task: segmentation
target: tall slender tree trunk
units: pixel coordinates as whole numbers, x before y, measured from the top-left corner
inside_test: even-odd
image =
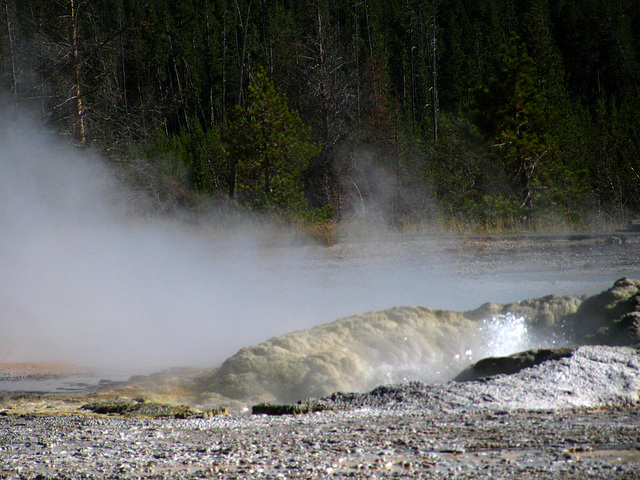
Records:
[[[127,77],[125,55],[124,35],[122,33],[119,37],[120,45],[120,60],[122,72],[122,95],[124,103],[124,109],[125,115],[129,115],[128,100],[128,92]],[[119,12],[119,27],[121,31],[124,31],[124,26],[123,28],[124,20],[124,12],[122,7]]]
[[[406,1],[406,13],[409,44],[410,78],[409,84],[411,100],[411,110],[412,130],[415,131],[416,125],[416,100],[415,73],[415,51],[416,47],[414,43],[414,14],[409,0]]]
[[[437,143],[438,139],[438,121],[437,117],[439,105],[438,90],[437,54],[437,11],[434,10],[432,17],[432,32],[430,40],[431,56],[431,78],[432,108],[433,134],[434,142]]]
[[[318,68],[320,79],[321,116],[322,120],[322,143],[323,147],[322,156],[322,174],[325,193],[325,202],[332,205],[334,196],[333,187],[334,185],[332,161],[333,157],[333,143],[330,136],[331,99],[329,93],[330,72],[328,70],[325,48],[325,38],[320,1],[316,3],[316,19],[318,50]]]
[[[522,201],[521,208],[532,208],[531,189],[531,179],[533,172],[531,167],[527,158],[521,156],[519,159],[520,167],[521,168],[520,175],[521,191]]]
[[[227,96],[226,87],[226,81],[227,83],[226,74],[227,74],[226,69],[227,43],[227,2],[228,1],[224,0],[223,6],[222,42],[222,100],[221,98],[222,103],[221,107],[222,111],[221,113],[223,126],[227,122],[226,107],[226,94]]]
[[[70,51],[72,91],[71,102],[72,107],[71,120],[73,125],[75,141],[79,144],[86,144],[86,128],[85,109],[80,82],[81,78],[81,63],[79,59],[78,44],[78,8],[75,0],[68,0],[68,38]]]
[[[354,3],[354,40],[355,58],[356,80],[356,123],[359,123],[360,119],[360,82],[359,59],[359,32],[358,25],[359,21],[358,8],[360,4],[357,0]]]
[[[234,98],[234,105],[241,105],[243,102],[243,81],[245,68],[247,40],[248,36],[249,20],[251,9],[252,0],[249,0],[244,17],[242,11],[239,0],[235,0],[236,13],[238,20],[238,24],[241,30],[241,36],[237,40],[237,74]],[[231,159],[230,168],[229,195],[232,200],[235,196],[237,185],[237,165],[236,160]],[[226,40],[226,0],[224,6],[223,47],[223,98],[226,93],[225,85],[226,83],[226,68],[225,64]]]
[[[18,84],[15,60],[14,40],[14,36],[12,18],[11,13],[9,8],[9,4],[8,0],[5,3],[5,11],[7,28],[9,45],[9,54],[11,73],[11,91],[14,97],[17,97],[18,93]]]
[[[237,60],[238,64],[238,68],[234,101],[235,105],[240,105],[243,99],[242,90],[245,67],[246,59],[247,40],[248,36],[249,20],[251,9],[252,0],[248,0],[246,11],[244,18],[240,7],[239,0],[236,0],[236,7],[239,25],[241,29],[241,36],[239,40],[238,51],[238,56]]]
[[[368,4],[367,0],[364,0],[367,30],[368,42],[370,59],[373,59],[373,47],[371,33],[371,29],[369,13]]]
[[[207,128],[211,128],[215,125],[214,100],[212,74],[212,67],[208,60],[207,62],[208,88],[208,122]],[[210,11],[209,0],[205,0],[206,37],[207,55],[212,57],[213,43],[211,39],[211,33],[212,29],[210,17]]]

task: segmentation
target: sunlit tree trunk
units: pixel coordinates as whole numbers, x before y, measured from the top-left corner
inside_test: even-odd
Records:
[[[234,96],[234,105],[242,105],[243,101],[243,82],[245,70],[247,43],[250,16],[252,0],[249,0],[246,7],[246,13],[243,13],[239,0],[235,0],[236,13],[237,19],[236,39],[237,57],[237,74]],[[230,184],[229,194],[232,199],[236,196],[238,169],[236,159],[231,159],[229,184]],[[223,31],[223,97],[226,96],[226,61],[226,2],[225,0]],[[224,115],[226,119],[226,113]]]
[[[222,101],[221,110],[222,110],[221,115],[222,123],[226,125],[227,121],[226,105],[227,99],[226,100],[227,93],[226,89],[227,75],[226,67],[227,65],[226,61],[227,51],[227,2],[224,0],[223,4],[222,19],[222,50],[221,57],[222,66],[221,64],[222,72],[222,94],[221,103]]]
[[[361,113],[360,110],[360,80],[359,47],[359,21],[358,8],[360,4],[357,0],[354,3],[354,42],[355,58],[356,80],[356,123],[359,122]]]
[[[81,77],[81,64],[79,59],[78,44],[78,8],[75,0],[68,0],[68,34],[72,89],[71,104],[72,106],[71,119],[74,131],[74,139],[79,144],[86,144],[86,131],[85,110],[80,83]]]
[[[337,100],[330,97],[329,93],[330,69],[327,63],[325,48],[325,34],[320,2],[316,3],[316,22],[317,72],[319,83],[319,88],[321,128],[321,143],[323,147],[321,175],[322,179],[322,187],[324,191],[325,201],[328,205],[334,203],[339,204],[339,199],[335,198],[336,194],[334,190],[333,154],[334,144],[331,137],[330,128],[330,121],[332,114],[332,102]]]

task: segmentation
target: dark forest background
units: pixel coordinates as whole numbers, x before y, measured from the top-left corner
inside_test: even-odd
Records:
[[[378,219],[401,228],[438,223],[450,229],[511,230],[593,226],[595,222],[624,222],[640,210],[640,1],[636,0],[333,0],[1,0],[0,63],[2,102],[15,112],[32,111],[79,146],[100,149],[128,181],[157,200],[158,208],[256,211],[316,224],[356,217]]]

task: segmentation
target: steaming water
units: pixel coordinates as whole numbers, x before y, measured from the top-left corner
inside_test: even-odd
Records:
[[[124,209],[122,198],[130,195],[96,156],[79,153],[25,124],[18,127],[4,123],[0,131],[0,361],[67,361],[92,366],[123,366],[138,369],[185,365],[214,365],[244,346],[278,335],[353,314],[400,305],[423,305],[433,308],[464,310],[474,308],[487,301],[506,302],[548,294],[593,293],[609,286],[615,276],[591,278],[574,271],[552,272],[554,265],[532,265],[517,253],[491,271],[471,272],[458,268],[459,253],[448,253],[447,240],[435,241],[426,237],[407,237],[399,241],[393,236],[370,235],[366,241],[361,237],[328,249],[308,243],[294,243],[284,234],[257,231],[254,227],[221,232],[211,228],[190,229],[179,223],[136,217]],[[505,354],[526,344],[526,333],[518,319],[503,318],[486,324],[489,352]],[[480,352],[470,351],[467,356],[477,358]]]
[[[557,336],[540,340],[530,335],[526,317],[508,313],[503,315],[497,315],[481,320],[477,332],[471,335],[460,334],[459,338],[451,338],[450,355],[439,355],[430,362],[426,362],[420,356],[416,356],[412,361],[396,363],[383,363],[379,365],[373,365],[369,373],[369,380],[364,390],[383,384],[402,383],[416,380],[428,383],[439,383],[449,381],[458,373],[471,364],[483,358],[504,356],[535,348],[544,348],[567,345],[561,337]],[[422,351],[437,351],[442,348],[436,342],[421,346]]]

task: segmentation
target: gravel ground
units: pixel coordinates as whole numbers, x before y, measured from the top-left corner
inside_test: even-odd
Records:
[[[293,417],[248,416],[185,420],[168,420],[37,416],[7,416],[0,418],[0,478],[40,479],[147,478],[435,478],[581,478],[635,479],[640,468],[640,411],[636,406],[600,409],[561,411],[508,411],[504,410],[435,412],[413,408],[397,410],[365,409],[340,412],[325,412]]]

